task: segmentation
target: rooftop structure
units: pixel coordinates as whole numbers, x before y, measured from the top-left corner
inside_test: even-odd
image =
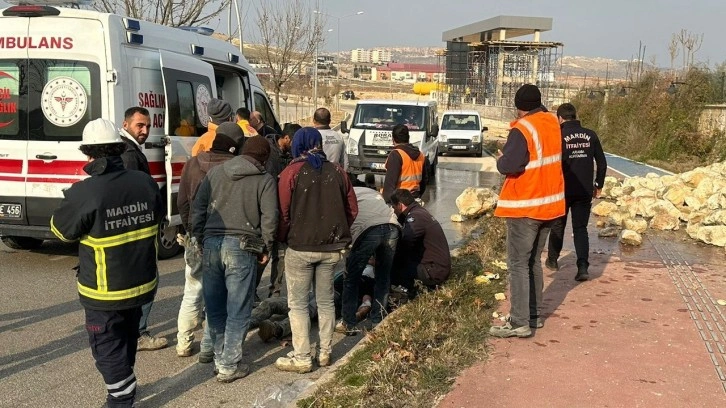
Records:
[[[547,98],[547,88],[553,80],[552,67],[563,44],[558,42],[540,42],[540,33],[552,30],[552,19],[541,17],[498,16],[447,31],[442,34],[442,40],[447,42],[447,49],[439,58],[444,60],[448,93],[441,93],[440,97],[446,97],[442,105],[455,107],[462,103],[508,106],[513,104],[514,94],[519,87],[526,83],[536,84],[542,89],[545,102]]]

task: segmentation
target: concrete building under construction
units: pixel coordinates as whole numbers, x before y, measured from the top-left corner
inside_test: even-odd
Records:
[[[552,29],[552,19],[540,17],[498,16],[444,32],[441,39],[447,43],[446,50],[439,55],[439,63],[445,70],[445,86],[441,86],[440,101],[446,107],[454,108],[462,104],[472,104],[496,106],[512,106],[515,92],[522,84],[529,83],[540,85],[546,103],[548,88],[554,81],[554,66],[560,54],[563,44],[558,42],[540,42],[540,34]],[[519,39],[525,36],[532,36],[531,40]]]

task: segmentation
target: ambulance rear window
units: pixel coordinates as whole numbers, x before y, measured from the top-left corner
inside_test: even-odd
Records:
[[[101,117],[100,77],[98,66],[94,63],[82,61],[48,60],[29,60],[29,84],[28,101],[30,110],[29,121],[29,130],[30,140],[61,141],[80,141],[84,126],[91,120]]]
[[[19,134],[20,126],[20,112],[19,99],[21,71],[17,61],[6,61],[0,61],[0,139],[17,139],[21,138]]]

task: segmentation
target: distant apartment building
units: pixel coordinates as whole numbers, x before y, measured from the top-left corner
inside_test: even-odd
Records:
[[[397,63],[389,63],[384,66],[372,68],[371,79],[375,81],[393,81],[416,82],[422,81],[425,82],[439,82],[443,81],[445,74],[444,67],[434,64],[419,64]]]
[[[365,49],[355,49],[351,51],[351,62],[356,63],[364,63],[383,64],[391,61],[392,59],[391,53],[389,50],[381,49],[375,49],[371,50]]]

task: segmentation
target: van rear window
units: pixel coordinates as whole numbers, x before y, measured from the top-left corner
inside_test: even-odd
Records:
[[[14,60],[0,59],[0,139],[58,141],[80,141],[83,128],[89,121],[101,117],[100,74],[97,64],[82,61],[30,59]]]
[[[17,61],[6,61],[0,61],[0,139],[17,139],[20,127],[20,107],[19,100],[21,71]]]
[[[80,141],[83,129],[88,122],[101,116],[100,77],[98,66],[93,63],[81,61],[49,60],[29,60],[30,88],[28,95],[28,101],[30,110],[29,123],[29,130],[30,140],[63,141]]]

